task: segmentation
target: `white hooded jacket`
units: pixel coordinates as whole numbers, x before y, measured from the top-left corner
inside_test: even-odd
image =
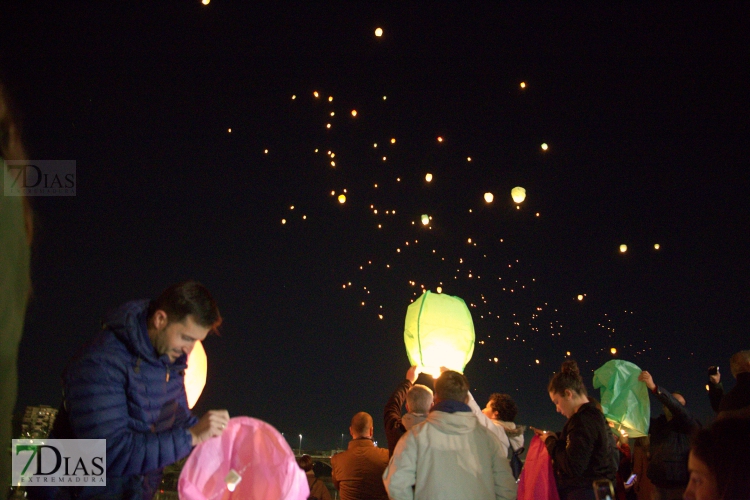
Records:
[[[463,498],[475,500],[516,500],[517,486],[499,440],[492,438],[489,429],[479,425],[476,416],[468,411],[451,413],[432,411],[424,422],[413,427],[399,441],[383,477],[385,486],[390,498],[394,500],[454,500]]]

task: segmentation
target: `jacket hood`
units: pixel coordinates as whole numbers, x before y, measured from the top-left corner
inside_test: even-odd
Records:
[[[446,434],[453,434],[455,435],[471,433],[478,425],[478,421],[472,412],[461,412],[449,413],[438,411],[431,411],[426,420],[436,427],[442,432]]]
[[[517,426],[514,422],[496,421],[505,429],[506,435],[510,438],[516,437],[524,434],[526,427],[521,425]]]
[[[168,365],[172,363],[166,354],[159,356],[148,335],[146,318],[150,301],[147,299],[128,302],[108,313],[102,321],[103,328],[112,331],[117,338],[124,344],[133,355],[151,362],[161,361]],[[186,364],[186,355],[181,355],[173,364],[177,368]]]
[[[427,417],[427,415],[422,413],[416,413],[411,412],[404,414],[401,420],[402,424],[407,431],[411,429],[413,426],[418,424],[424,421]]]

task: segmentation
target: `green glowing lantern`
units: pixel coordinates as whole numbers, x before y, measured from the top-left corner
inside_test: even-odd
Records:
[[[408,307],[405,321],[404,342],[411,365],[419,366],[423,372],[436,377],[440,375],[440,367],[445,367],[462,373],[473,354],[475,339],[474,326],[469,309],[461,298],[441,293],[436,294],[426,291]]]
[[[642,371],[639,367],[632,363],[621,360],[611,360],[598,369],[594,373],[593,385],[600,390],[602,410],[607,420],[620,432],[624,431],[631,438],[647,436],[650,422],[650,403],[647,386],[642,382],[637,380]]]

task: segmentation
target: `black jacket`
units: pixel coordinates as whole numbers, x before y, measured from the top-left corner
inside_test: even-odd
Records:
[[[594,480],[606,478],[614,482],[617,468],[616,458],[617,453],[611,431],[602,413],[590,402],[584,404],[566,423],[560,436],[548,436],[545,444],[552,459],[559,492],[564,494],[569,491],[584,488],[590,490]]]
[[[650,436],[650,459],[647,471],[647,476],[656,487],[668,488],[686,487],[689,479],[687,464],[690,447],[690,435],[701,427],[700,422],[679,402],[667,391],[662,386],[657,386],[657,392],[652,394],[673,414],[670,421],[664,414],[651,420],[649,432]]]
[[[405,379],[398,387],[391,396],[384,409],[384,422],[385,430],[389,451],[389,456],[392,456],[395,446],[406,431],[402,423],[402,407],[406,399],[406,395],[413,384],[409,380]]]
[[[716,412],[740,409],[750,405],[750,373],[746,372],[737,374],[737,382],[734,388],[724,395],[723,384],[713,384],[709,382],[709,396],[712,407]]]

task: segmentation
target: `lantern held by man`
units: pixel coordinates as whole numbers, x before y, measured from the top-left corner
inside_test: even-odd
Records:
[[[475,338],[474,326],[469,309],[461,298],[442,293],[436,294],[426,291],[408,307],[405,321],[404,342],[411,365],[419,366],[422,371],[435,377],[439,376],[441,366],[455,371],[462,372],[472,356],[474,348]]]
[[[207,356],[201,341],[196,341],[194,346],[188,357],[184,378],[184,383],[187,396],[188,406],[191,410],[199,398],[205,386],[207,377]]]
[[[607,420],[614,425],[618,431],[625,430],[630,437],[634,438],[647,436],[650,423],[650,401],[646,385],[637,379],[642,370],[634,364],[623,360],[610,360],[594,372],[593,387],[600,389],[602,410]]]

